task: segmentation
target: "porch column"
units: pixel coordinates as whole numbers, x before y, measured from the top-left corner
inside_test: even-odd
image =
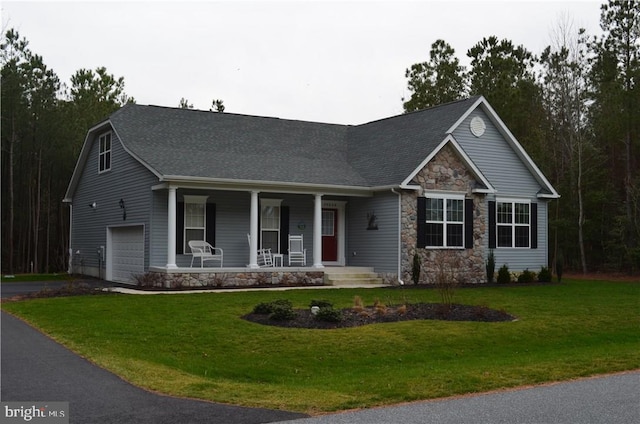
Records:
[[[257,261],[258,230],[258,191],[251,191],[250,221],[250,240],[249,245],[250,255],[249,268],[259,268]]]
[[[322,261],[322,194],[315,194],[314,211],[313,234],[313,268],[324,268]]]
[[[177,218],[176,207],[176,187],[169,187],[168,196],[168,238],[167,263],[166,268],[177,268],[176,261],[176,228],[177,224],[176,222]]]

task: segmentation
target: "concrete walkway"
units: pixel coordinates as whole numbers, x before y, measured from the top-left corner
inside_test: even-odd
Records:
[[[277,291],[300,290],[314,290],[333,289],[356,288],[380,288],[389,287],[388,285],[382,284],[354,284],[346,285],[343,284],[339,285],[308,286],[288,287],[253,288],[248,287],[246,288],[207,289],[181,290],[169,290],[165,291],[159,290],[142,290],[133,288],[119,287],[110,287],[107,290],[119,293],[128,294],[148,295],[157,294],[179,294],[202,293],[228,293],[241,292],[264,291]]]
[[[391,407],[363,410],[290,421],[285,424],[389,424],[393,423],[412,424],[601,424],[623,424],[640,423],[640,371],[630,372],[544,385],[528,388],[502,391],[400,405]]]

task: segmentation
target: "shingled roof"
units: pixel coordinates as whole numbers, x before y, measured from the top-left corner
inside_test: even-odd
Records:
[[[476,97],[434,107],[421,111],[388,118],[357,126],[318,123],[274,118],[130,104],[125,106],[108,119],[125,147],[158,174],[167,177],[279,182],[360,187],[373,187],[400,184],[433,150],[446,136],[447,129],[475,103]]]

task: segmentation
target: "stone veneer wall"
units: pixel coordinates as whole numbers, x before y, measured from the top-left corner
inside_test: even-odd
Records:
[[[209,273],[205,272],[173,273],[151,272],[154,285],[161,286],[167,288],[196,287],[243,287],[277,285],[286,286],[323,285],[324,281],[324,272],[320,271],[307,272],[303,271],[262,271],[230,272],[215,272]]]
[[[447,145],[419,172],[415,179],[418,184],[425,190],[440,190],[464,192],[467,198],[473,198],[474,205],[473,244],[473,249],[457,249],[417,248],[417,199],[421,194],[414,191],[405,191],[402,195],[402,218],[401,229],[402,251],[402,279],[408,283],[412,283],[412,267],[414,254],[417,252],[422,261],[421,283],[435,283],[434,277],[438,267],[444,262],[456,263],[456,268],[453,272],[458,283],[486,283],[486,273],[484,263],[484,238],[486,233],[487,213],[485,198],[484,194],[473,194],[472,189],[476,187],[475,177],[468,171],[453,149]]]

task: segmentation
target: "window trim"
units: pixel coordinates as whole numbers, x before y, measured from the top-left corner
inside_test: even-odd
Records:
[[[276,238],[278,246],[278,252],[271,252],[274,253],[281,253],[280,250],[282,250],[281,241],[282,227],[282,215],[283,211],[282,206],[282,199],[262,198],[260,200],[260,214],[259,218],[260,228],[260,249],[264,248],[263,243],[264,238],[263,233],[266,232],[275,232],[277,236]],[[263,212],[266,207],[277,207],[278,209],[277,229],[275,228],[265,228],[263,225]]]
[[[207,200],[209,196],[189,195],[184,195],[183,198],[184,205],[183,222],[183,226],[182,230],[183,234],[183,251],[185,254],[192,255],[191,251],[188,245],[187,230],[202,229],[205,242],[207,235]],[[203,227],[197,227],[187,226],[187,208],[189,204],[199,204],[203,205],[203,215],[204,223]]]
[[[111,130],[98,137],[98,172],[99,174],[107,172],[111,170],[113,138]],[[106,144],[107,136],[109,141],[109,148],[103,150],[103,143]],[[104,168],[102,167],[104,162]],[[107,164],[107,160],[108,162],[108,167]]]
[[[495,241],[497,249],[532,249],[532,224],[533,216],[532,203],[531,199],[513,198],[495,198],[495,231],[496,237]],[[500,204],[511,204],[511,223],[500,223],[498,219],[499,207]],[[516,204],[526,204],[528,208],[528,223],[524,224],[518,223],[516,221]],[[516,246],[516,228],[522,228],[527,226],[528,230],[528,242],[526,246]],[[507,227],[511,228],[511,246],[500,246],[499,227]]]
[[[438,199],[443,201],[443,208],[442,212],[443,216],[443,221],[429,220],[427,215],[425,220],[425,224],[441,224],[443,231],[442,237],[443,239],[443,245],[439,246],[429,245],[425,235],[425,249],[443,249],[462,250],[466,249],[466,233],[465,229],[466,225],[466,206],[465,204],[466,198],[465,194],[436,191],[432,191],[423,194],[425,199]],[[460,246],[447,246],[447,224],[458,224],[462,226],[462,238]],[[462,202],[462,221],[447,221],[447,200],[457,200]]]

